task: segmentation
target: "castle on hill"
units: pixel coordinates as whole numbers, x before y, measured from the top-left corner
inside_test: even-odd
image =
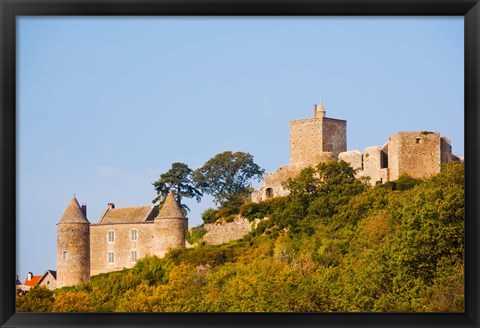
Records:
[[[93,275],[132,267],[137,260],[149,255],[164,256],[169,249],[186,247],[185,232],[188,227],[188,220],[182,213],[171,192],[160,210],[155,206],[146,206],[123,208],[117,208],[110,202],[97,223],[90,223],[87,217],[86,204],[80,205],[74,196],[57,225],[57,288],[81,284],[89,279]],[[355,150],[347,151],[347,121],[326,117],[326,112],[321,102],[314,106],[313,118],[290,121],[290,164],[282,166],[276,171],[265,176],[263,186],[252,193],[252,201],[257,202],[275,197],[288,195],[288,190],[282,187],[282,182],[299,174],[302,169],[323,162],[344,160],[357,170],[357,176],[369,177],[372,185],[395,180],[402,176],[424,179],[440,172],[441,164],[461,160],[452,153],[450,141],[436,132],[399,132],[391,136],[383,146],[366,147],[363,152]],[[215,233],[238,240],[238,235],[229,235],[235,227],[214,227],[222,230]],[[239,234],[245,233],[242,229]]]
[[[318,105],[314,105],[313,118],[290,121],[290,164],[281,166],[274,172],[265,174],[263,186],[252,193],[252,201],[257,202],[276,197],[288,195],[289,191],[282,186],[283,182],[298,175],[302,169],[323,162],[337,161],[342,160],[350,164],[357,172],[357,177],[368,177],[371,185],[396,180],[402,176],[407,176],[412,178],[425,179],[439,173],[442,164],[454,161],[462,161],[459,157],[453,154],[450,141],[445,137],[441,137],[440,133],[427,131],[417,132],[399,132],[389,137],[388,141],[382,146],[374,146],[365,148],[363,153],[357,150],[347,151],[347,121],[326,117],[326,111],[321,101]]]
[[[124,208],[117,208],[110,202],[97,223],[90,223],[87,217],[86,204],[80,205],[74,196],[57,224],[57,288],[76,285],[86,282],[93,275],[132,267],[138,259],[152,254],[162,258],[169,249],[185,247],[185,232],[188,227],[188,220],[182,213],[171,191],[160,210],[155,206],[144,206]]]

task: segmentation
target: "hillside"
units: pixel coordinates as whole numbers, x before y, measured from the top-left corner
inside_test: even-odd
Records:
[[[223,209],[223,216],[239,214],[253,222],[257,218],[269,218],[260,222],[253,231],[240,240],[217,246],[201,245],[193,248],[170,251],[164,258],[149,257],[141,260],[131,269],[94,276],[84,285],[52,291],[36,287],[24,296],[17,298],[17,311],[37,311],[154,312],[158,311],[207,312],[290,312],[359,312],[459,312],[463,312],[464,200],[464,164],[453,163],[442,166],[442,172],[426,181],[404,178],[373,187],[355,178],[353,170],[344,162],[319,165],[316,169],[305,169],[299,177],[288,182],[289,196],[258,203],[248,203],[237,208]]]

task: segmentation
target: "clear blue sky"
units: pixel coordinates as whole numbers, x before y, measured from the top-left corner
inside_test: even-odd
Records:
[[[80,202],[87,202],[89,221],[96,222],[108,202],[113,202],[119,207],[150,205],[155,193],[151,184],[176,161],[183,162],[195,169],[216,154],[227,150],[248,152],[268,172],[289,162],[289,120],[311,117],[313,104],[322,98],[328,117],[348,120],[347,145],[349,150],[384,144],[389,136],[398,131],[436,130],[451,140],[454,152],[463,156],[464,28],[463,17],[354,18],[350,17],[255,18],[103,18],[19,17],[18,21],[17,58],[18,86],[17,101],[17,272],[23,280],[28,270],[38,275],[56,267],[56,225],[74,193]],[[190,202],[189,226],[201,224],[200,213],[213,204],[207,196],[200,204]]]

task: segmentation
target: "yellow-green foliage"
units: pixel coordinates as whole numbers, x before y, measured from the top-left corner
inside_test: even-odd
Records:
[[[353,170],[343,163],[323,165],[303,172],[298,179],[288,182],[293,194],[285,198],[265,203],[243,205],[238,211],[249,218],[259,218],[268,214],[269,219],[261,222],[254,231],[240,240],[217,246],[200,246],[190,249],[173,250],[162,259],[150,257],[141,260],[131,269],[92,277],[87,284],[73,288],[66,288],[52,292],[38,287],[17,299],[17,311],[52,311],[191,312],[376,312],[442,312],[463,311],[464,178],[462,164],[451,164],[444,166],[441,173],[427,181],[421,181],[402,178],[398,183],[371,187],[354,178]]]

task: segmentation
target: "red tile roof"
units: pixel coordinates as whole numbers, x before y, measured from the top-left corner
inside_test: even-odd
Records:
[[[31,280],[29,282],[28,280],[28,276],[26,279],[24,285],[26,286],[30,286],[32,287],[36,286],[42,277],[43,276],[32,276]]]

